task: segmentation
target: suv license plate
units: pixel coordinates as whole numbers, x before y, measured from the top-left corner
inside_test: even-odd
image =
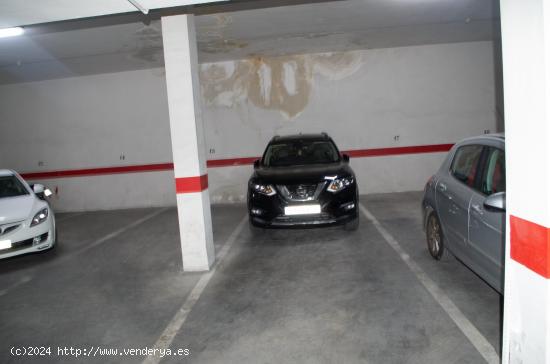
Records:
[[[285,207],[285,215],[291,216],[292,215],[300,215],[319,214],[321,213],[321,209],[320,205],[298,205],[296,206],[289,206]]]

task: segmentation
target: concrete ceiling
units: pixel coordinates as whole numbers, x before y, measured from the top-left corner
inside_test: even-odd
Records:
[[[233,11],[231,5],[208,11],[195,11],[200,62],[209,62],[242,58],[259,55],[275,55],[394,47],[424,44],[490,40],[498,38],[498,2],[493,0],[348,0]],[[114,18],[102,18],[30,27],[24,36],[0,39],[0,84],[34,81],[38,80],[159,67],[163,66],[162,38],[159,14],[145,18],[137,16]]]
[[[0,0],[0,28],[19,26],[68,20],[101,16],[105,15],[143,11],[162,8],[192,5],[197,4],[217,2],[225,0],[113,0],[27,0]]]

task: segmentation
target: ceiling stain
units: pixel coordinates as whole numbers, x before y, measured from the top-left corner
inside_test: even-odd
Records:
[[[242,49],[248,46],[247,42],[229,38],[224,35],[229,25],[233,23],[233,19],[230,15],[224,14],[217,14],[208,17],[209,22],[205,24],[203,23],[197,26],[197,41],[200,51],[209,54],[228,53],[234,50]]]
[[[227,53],[235,50],[242,49],[248,46],[248,43],[240,41],[227,39],[218,39],[220,40],[215,40],[204,42],[198,42],[198,46],[200,51],[211,54],[223,53]]]
[[[258,56],[243,60],[208,64],[201,65],[200,77],[204,101],[208,105],[230,108],[248,102],[261,109],[278,111],[289,120],[294,119],[304,111],[309,103],[314,85],[314,75],[335,81],[349,77],[359,70],[363,63],[361,52],[341,52],[331,53],[269,57]]]
[[[134,37],[133,42],[135,42],[135,47],[132,47],[132,53],[128,56],[133,59],[149,63],[157,63],[162,57],[163,53],[162,32],[153,25],[145,26],[134,33]]]
[[[212,39],[222,39],[224,35],[224,30],[233,22],[233,18],[229,15],[225,14],[218,14],[210,16],[204,18],[213,21],[206,24],[202,23],[197,25],[196,33],[199,41],[204,41]]]

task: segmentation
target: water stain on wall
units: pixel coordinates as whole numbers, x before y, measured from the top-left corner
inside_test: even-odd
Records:
[[[312,94],[314,75],[317,74],[330,80],[341,80],[354,74],[362,66],[362,57],[360,52],[343,52],[341,53],[331,53],[287,56],[279,57],[254,57],[240,61],[206,64],[202,65],[200,75],[203,96],[207,105],[230,107],[249,101],[258,108],[278,111],[290,120],[295,118],[306,109]]]
[[[361,52],[339,52],[337,53],[327,53],[310,55],[316,72],[331,80],[340,80],[349,77],[359,70],[363,63],[362,59]]]
[[[288,57],[268,58],[258,57],[251,60],[252,69],[249,76],[248,89],[248,99],[256,106],[260,108],[272,110],[278,110],[290,119],[295,117],[304,110],[308,103],[311,92],[312,80],[311,66],[307,62],[305,57]],[[293,65],[289,67],[285,67],[285,65]]]
[[[207,103],[212,105],[229,107],[230,108],[241,102],[245,101],[249,82],[249,77],[251,70],[251,65],[247,62],[232,62],[221,64],[212,64],[205,66],[201,66],[200,78],[203,96]]]

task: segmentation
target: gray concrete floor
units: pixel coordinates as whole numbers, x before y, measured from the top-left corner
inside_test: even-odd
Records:
[[[231,363],[484,363],[481,355],[368,220],[362,214],[360,230],[348,233],[340,228],[300,230],[269,230],[262,234],[253,234],[247,228],[241,231],[229,253],[217,266],[217,270],[171,344],[170,349],[188,348],[189,357],[165,357],[162,362]],[[116,348],[151,348],[157,340],[203,274],[181,273],[176,209],[172,208],[107,240],[102,238],[157,210],[149,209],[58,215],[59,246],[53,251],[0,261],[0,363],[73,361],[107,363],[140,362],[145,358],[136,356],[70,358],[57,356],[57,347],[89,348],[93,346]],[[420,223],[420,192],[364,196],[361,200],[411,257],[448,296],[499,353],[500,347],[501,303],[499,295],[458,261],[436,262],[429,257]],[[213,218],[216,249],[220,249],[247,212],[244,205],[213,206]],[[10,347],[49,346],[53,351],[50,357],[15,357],[10,355]]]

